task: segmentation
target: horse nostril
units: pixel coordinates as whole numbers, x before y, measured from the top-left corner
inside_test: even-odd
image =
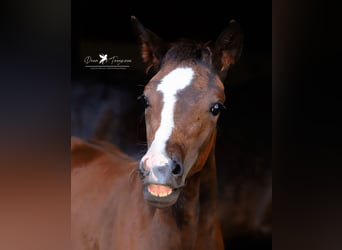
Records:
[[[139,166],[139,173],[143,175],[143,176],[147,176],[149,172],[149,171],[145,169],[144,164],[144,162],[142,161],[140,161]]]
[[[173,161],[173,166],[172,171],[173,175],[177,176],[181,176],[183,174],[183,170],[182,166],[175,161]]]

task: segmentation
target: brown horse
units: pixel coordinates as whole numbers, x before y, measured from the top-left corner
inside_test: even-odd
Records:
[[[158,36],[143,26],[136,18],[132,16],[132,22],[142,44],[142,57],[149,70],[153,70],[155,74],[146,86],[141,98],[144,102],[148,150],[138,163],[120,151],[116,146],[102,142],[87,142],[72,137],[71,146],[72,155],[71,162],[71,224],[73,249],[224,249],[217,211],[217,189],[215,155],[216,125],[220,112],[224,107],[225,95],[223,81],[229,68],[240,57],[243,37],[237,22],[231,21],[228,26],[220,35],[212,47],[207,43],[184,40],[174,43],[166,43]]]

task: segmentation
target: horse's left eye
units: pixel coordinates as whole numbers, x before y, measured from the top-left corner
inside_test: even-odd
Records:
[[[218,115],[221,111],[221,110],[225,109],[224,105],[220,103],[216,103],[210,108],[210,111],[214,116]]]
[[[142,95],[138,97],[138,100],[142,102],[145,108],[148,108],[150,105],[148,99],[145,95]]]

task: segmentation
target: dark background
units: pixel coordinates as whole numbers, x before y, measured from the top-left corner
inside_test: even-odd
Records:
[[[86,139],[99,139],[109,141],[118,145],[127,153],[138,160],[146,150],[145,141],[145,126],[143,116],[143,107],[137,100],[149,78],[145,73],[145,66],[141,60],[139,46],[131,26],[130,16],[135,15],[143,25],[157,34],[165,40],[171,42],[183,37],[204,41],[215,40],[232,18],[240,24],[245,36],[243,53],[237,64],[231,69],[225,82],[227,99],[226,103],[227,109],[221,116],[218,125],[218,135],[216,151],[219,183],[219,210],[227,249],[271,249],[272,177],[271,161],[272,121],[272,67],[271,63],[272,49],[272,22],[271,1],[257,2],[238,1],[226,2],[212,1],[208,4],[198,4],[190,7],[178,2],[162,2],[149,6],[141,6],[127,2],[103,1],[72,1],[71,45],[72,66],[71,113],[71,134]],[[133,60],[127,70],[92,70],[84,67],[83,58],[88,55],[97,58],[101,52]]]

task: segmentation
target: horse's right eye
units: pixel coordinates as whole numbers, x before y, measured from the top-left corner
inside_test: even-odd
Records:
[[[145,108],[148,108],[150,105],[148,99],[145,95],[142,95],[138,97],[138,100],[142,102]]]

